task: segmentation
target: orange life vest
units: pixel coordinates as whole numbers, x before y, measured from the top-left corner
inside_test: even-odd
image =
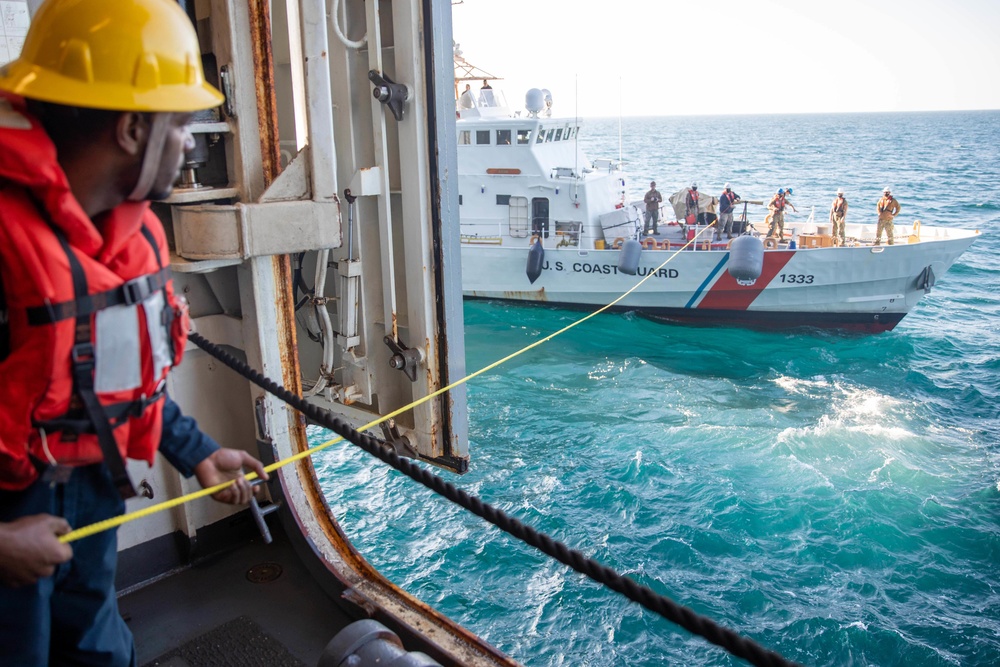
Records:
[[[8,313],[8,348],[0,363],[0,489],[23,490],[38,477],[39,464],[85,465],[105,460],[123,497],[131,490],[122,460],[128,457],[152,463],[160,441],[165,380],[170,368],[181,360],[187,333],[187,311],[173,293],[166,240],[161,224],[146,203],[125,203],[102,216],[100,230],[88,219],[70,192],[51,143],[34,119],[29,129],[4,127],[0,117],[0,276]]]
[[[727,192],[723,192],[719,202],[725,202],[724,206],[720,207],[720,212],[728,212],[734,207],[734,203],[736,199],[736,194],[731,191]]]

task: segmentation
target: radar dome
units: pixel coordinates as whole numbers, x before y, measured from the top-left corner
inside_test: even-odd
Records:
[[[528,90],[525,97],[525,105],[528,112],[534,115],[545,109],[545,102],[544,93],[541,89],[533,88]]]

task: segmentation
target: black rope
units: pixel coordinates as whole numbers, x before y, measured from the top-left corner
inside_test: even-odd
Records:
[[[329,429],[418,482],[540,551],[689,631],[719,646],[732,654],[760,667],[784,667],[796,664],[744,637],[622,575],[575,550],[528,526],[407,459],[403,458],[371,436],[357,431],[330,412],[310,403],[295,395],[193,331],[189,337],[196,345],[250,381],[294,407],[315,422]]]

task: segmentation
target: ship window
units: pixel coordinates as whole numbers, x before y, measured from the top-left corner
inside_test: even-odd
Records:
[[[546,142],[550,142],[553,141],[555,134],[555,130],[551,129],[547,131],[546,138]]]
[[[560,128],[556,130],[555,141],[560,141],[562,140],[563,130],[564,129]]]
[[[503,130],[496,130],[497,145],[511,145],[511,135],[512,133],[510,129]]]
[[[496,195],[496,205],[506,206],[509,205],[511,199],[511,195]]]
[[[531,139],[531,130],[525,129],[519,129],[517,132],[517,144],[522,145],[529,144]]]
[[[490,130],[479,130],[475,133],[477,134],[477,139],[476,143],[479,145],[490,145]]]
[[[527,238],[529,234],[529,206],[527,198],[518,196],[511,196],[509,199],[509,233],[511,237],[518,238]]]
[[[459,145],[467,145],[471,144],[471,131],[467,130],[463,130],[459,132]]]
[[[461,206],[463,203],[463,197],[460,193],[459,198],[459,205]]]
[[[545,137],[546,133],[544,129],[540,128],[539,129],[537,135],[536,143],[542,143],[545,139]]]

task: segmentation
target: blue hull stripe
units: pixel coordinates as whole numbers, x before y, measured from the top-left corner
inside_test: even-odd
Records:
[[[689,301],[685,306],[685,308],[692,308],[694,303],[698,300],[706,288],[726,263],[730,254],[729,252],[726,252],[721,260],[694,293]]]

